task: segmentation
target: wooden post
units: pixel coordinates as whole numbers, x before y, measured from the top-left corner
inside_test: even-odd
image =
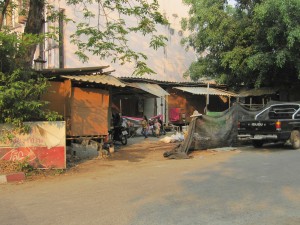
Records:
[[[119,112],[122,116],[122,99],[120,97],[120,104],[119,102],[120,106],[119,104],[120,108],[120,112]]]
[[[71,107],[72,91],[72,84],[71,80],[65,80],[64,83],[64,87],[65,93],[64,91],[65,99],[65,110],[64,115],[66,123],[66,134],[69,135],[71,134],[71,117],[72,111]]]
[[[109,90],[109,99],[108,114],[108,119],[107,124],[109,129],[110,129],[112,124],[111,125],[112,117],[112,88],[110,85]]]

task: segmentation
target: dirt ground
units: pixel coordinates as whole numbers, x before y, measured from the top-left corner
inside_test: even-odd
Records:
[[[171,160],[163,157],[163,152],[170,151],[180,144],[179,142],[171,143],[164,143],[157,140],[141,140],[140,142],[125,146],[119,145],[115,147],[115,152],[109,155],[104,155],[94,158],[83,160],[75,159],[77,158],[68,157],[66,170],[32,170],[29,168],[23,168],[27,166],[19,163],[0,160],[0,174],[7,174],[23,171],[26,173],[26,181],[28,181],[49,178],[61,175],[71,175],[81,173],[85,173],[100,169],[104,171],[110,168],[142,165],[152,163],[161,163],[162,161]],[[213,156],[221,153],[213,150],[201,150],[197,151],[193,151],[188,154],[190,158],[196,157],[203,158],[207,160]]]

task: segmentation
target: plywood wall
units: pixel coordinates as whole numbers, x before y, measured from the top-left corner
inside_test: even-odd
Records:
[[[51,82],[47,92],[42,97],[42,99],[49,102],[48,109],[55,111],[62,115],[66,123],[66,131],[68,136],[86,136],[107,135],[108,131],[108,119],[109,97],[109,92],[105,90],[93,88],[88,88],[72,87],[72,84],[70,80],[66,80],[63,82]]]
[[[49,82],[49,86],[46,93],[41,97],[42,100],[50,102],[49,103],[47,106],[47,109],[58,112],[60,115],[65,116],[65,86],[63,82]]]
[[[84,88],[72,87],[72,94],[70,104],[71,111],[71,115],[69,135],[74,136],[79,136],[102,135],[107,135],[108,131],[108,118],[109,96],[109,92],[101,89]]]

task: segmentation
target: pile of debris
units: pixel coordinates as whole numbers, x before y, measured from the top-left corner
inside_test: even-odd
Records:
[[[190,149],[191,144],[192,144],[195,131],[197,117],[193,117],[191,121],[187,132],[185,134],[184,141],[178,145],[173,149],[164,153],[164,157],[171,159],[187,159],[189,158],[188,153]]]

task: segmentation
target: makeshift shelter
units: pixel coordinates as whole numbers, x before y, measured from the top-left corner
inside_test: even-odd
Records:
[[[141,117],[144,115],[150,117],[161,114],[165,123],[169,123],[181,126],[188,124],[190,121],[190,116],[194,110],[199,110],[202,114],[210,102],[209,109],[213,111],[223,111],[229,107],[232,103],[231,99],[237,94],[223,90],[227,87],[223,85],[218,85],[212,81],[206,83],[201,81],[197,82],[186,81],[186,82],[161,81],[152,79],[125,77],[120,78],[129,86],[135,88],[134,92],[128,93],[125,88],[114,94],[113,104],[121,111],[123,116],[137,117]],[[140,95],[138,89],[143,90],[148,94],[145,95]]]
[[[157,114],[157,104],[156,99],[161,98],[166,98],[164,97],[170,94],[161,87],[157,83],[144,82],[146,81],[140,82],[124,81],[127,86],[121,89],[117,88],[113,88],[112,93],[112,99],[113,97],[112,103],[112,107],[123,115],[126,116],[137,117],[141,117],[144,115],[151,117]]]
[[[103,71],[107,66],[102,67],[80,68],[66,69],[44,70],[43,72],[46,76],[53,77],[49,82],[50,85],[46,94],[41,98],[44,100],[49,102],[48,108],[61,114],[66,122],[66,132],[67,136],[73,138],[85,136],[100,138],[108,135],[110,115],[110,91],[111,87],[116,87],[123,88],[127,85],[114,77]]]
[[[252,108],[253,109],[262,107],[272,100],[281,100],[277,98],[276,97],[276,93],[278,93],[279,88],[262,87],[261,88],[245,90],[240,91],[238,95],[239,100],[240,104],[241,104],[251,109]]]
[[[206,114],[208,110],[219,111],[223,111],[231,106],[231,97],[237,97],[235,93],[220,89],[209,87],[209,85],[205,86],[198,84],[198,86],[185,85],[177,86],[172,87],[172,91],[168,91],[172,94],[168,97],[169,115],[169,121],[175,124],[183,125],[191,122],[191,116],[194,110],[197,110],[203,114]]]

